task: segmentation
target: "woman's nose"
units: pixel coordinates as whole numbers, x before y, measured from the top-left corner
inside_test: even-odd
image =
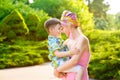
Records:
[[[65,22],[61,22],[61,26],[65,27],[66,25],[66,23]]]

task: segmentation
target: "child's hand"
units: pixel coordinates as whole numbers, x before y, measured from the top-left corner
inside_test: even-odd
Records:
[[[65,76],[66,76],[66,74],[61,72],[58,72],[55,68],[54,70],[54,75],[59,78],[61,78]]]
[[[78,53],[79,53],[79,49],[75,48],[75,49],[70,50],[71,54],[74,55]]]

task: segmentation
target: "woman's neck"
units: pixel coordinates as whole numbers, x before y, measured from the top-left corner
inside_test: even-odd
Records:
[[[80,28],[75,28],[71,29],[70,33],[71,31],[70,35],[72,39],[76,39],[83,33],[78,29]]]

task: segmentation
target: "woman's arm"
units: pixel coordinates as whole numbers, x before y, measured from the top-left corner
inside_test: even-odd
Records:
[[[65,57],[73,55],[78,53],[78,50],[74,50],[66,51],[60,52],[62,51],[55,50],[54,52],[55,56],[60,57]]]
[[[79,52],[78,49],[74,50],[64,51],[55,50],[54,53],[57,57],[65,57],[73,55],[78,53]],[[64,45],[68,46],[68,43],[69,39],[68,39],[64,41],[63,45],[66,46]]]
[[[55,56],[60,57],[66,57],[72,55],[72,52],[71,51],[67,51],[61,52],[57,50],[54,51]]]
[[[82,54],[83,54],[87,47],[87,42],[88,42],[86,38],[85,38],[80,41],[82,41],[81,45],[78,46],[81,48],[79,52],[79,54],[78,52],[75,56],[74,54],[71,59],[62,65],[57,68],[58,71],[61,72],[62,72],[71,68],[78,64],[78,63],[80,59]]]

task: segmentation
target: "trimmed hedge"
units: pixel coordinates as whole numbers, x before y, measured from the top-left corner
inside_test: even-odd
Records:
[[[26,23],[29,29],[29,34],[25,37],[29,40],[36,40],[34,41],[45,40],[46,39],[48,35],[44,28],[44,21],[48,19],[49,17],[46,13],[41,10],[38,15],[36,12],[36,14],[34,13],[29,13],[26,18]],[[43,16],[44,16],[44,17],[43,18]]]
[[[16,10],[13,11],[7,16],[3,19],[0,25],[0,32],[2,36],[6,36],[6,37],[8,40],[15,39],[18,37],[21,37],[22,35],[22,37],[29,32],[29,29],[28,29],[26,24],[25,23],[24,19],[20,13]]]
[[[27,66],[41,64],[47,61],[49,61],[47,55],[49,54],[47,48],[47,41],[36,42],[32,41],[17,41],[13,44],[15,45],[10,45],[9,43],[9,45],[5,43],[0,44],[0,64],[1,62],[0,67],[0,69],[9,68],[18,67]]]
[[[91,58],[89,66],[89,71],[90,77],[91,77],[101,80],[107,80],[111,79],[120,80],[120,66],[119,68],[120,64],[120,45],[119,47],[120,43],[120,31],[109,31],[93,30],[95,31],[87,32],[86,34],[88,37],[90,41],[91,47]]]

